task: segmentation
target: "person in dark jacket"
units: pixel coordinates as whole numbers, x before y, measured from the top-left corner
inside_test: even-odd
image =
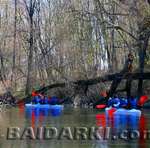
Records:
[[[129,107],[132,109],[137,109],[137,98],[136,98],[132,96],[128,99]]]
[[[59,99],[55,96],[54,96],[50,98],[49,99],[48,103],[51,105],[54,105],[59,104]]]
[[[34,96],[32,100],[32,103],[35,104],[39,104],[41,99],[40,96],[36,95],[38,96]]]
[[[120,100],[120,108],[127,108],[128,104],[128,100],[124,97],[121,97]]]
[[[42,96],[39,102],[39,103],[45,105],[43,104],[48,104],[48,98],[46,96]]]
[[[116,97],[109,98],[108,102],[107,106],[108,104],[108,108],[109,107],[119,108],[120,106],[120,101],[119,97],[115,96]]]
[[[95,109],[97,105],[102,104],[107,104],[107,102],[108,98],[107,100],[108,93],[105,89],[104,91],[101,91],[100,94],[99,98],[94,104],[93,102],[93,106]]]

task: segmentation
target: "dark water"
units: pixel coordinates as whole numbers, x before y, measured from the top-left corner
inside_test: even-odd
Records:
[[[60,140],[55,139],[51,140],[30,140],[26,139],[22,140],[9,140],[6,138],[7,132],[7,128],[10,127],[18,127],[22,130],[26,127],[34,127],[32,128],[41,127],[55,127],[59,129],[63,127],[71,127],[72,130],[76,127],[86,127],[90,130],[90,127],[96,127],[100,126],[107,127],[107,126],[111,127],[112,133],[114,134],[118,133],[121,129],[127,129],[125,128],[133,129],[131,128],[136,129],[140,131],[148,129],[150,129],[150,115],[149,110],[145,110],[144,109],[143,114],[141,119],[125,119],[121,117],[120,119],[110,119],[108,122],[105,118],[104,113],[96,110],[90,109],[77,109],[65,108],[61,116],[56,117],[52,117],[48,112],[45,116],[42,112],[38,117],[35,113],[26,114],[23,108],[17,109],[19,108],[14,108],[2,113],[0,113],[0,136],[1,134],[0,143],[0,148],[121,148],[119,147],[135,148],[139,147],[144,148],[150,147],[149,140],[138,139],[138,138],[134,140],[130,139],[126,140],[122,139],[119,139],[115,140],[110,138],[110,139],[93,140],[89,139],[85,140],[68,140],[64,138]]]

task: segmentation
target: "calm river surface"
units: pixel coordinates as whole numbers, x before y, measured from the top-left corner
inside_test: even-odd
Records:
[[[148,138],[149,140],[138,139],[138,137],[136,140],[130,139],[127,140],[123,139],[112,140],[111,138],[106,140],[107,139],[95,140],[88,139],[86,140],[68,140],[64,137],[60,140],[52,139],[54,140],[31,140],[27,139],[21,140],[9,140],[6,138],[7,132],[7,128],[10,127],[18,127],[22,130],[27,127],[34,127],[32,128],[41,127],[55,127],[59,129],[62,129],[62,127],[70,127],[73,129],[76,127],[86,127],[90,130],[90,127],[107,126],[111,127],[112,131],[112,133],[118,133],[120,129],[132,128],[141,131],[148,129],[150,130],[150,115],[149,110],[145,110],[144,109],[143,114],[141,119],[125,119],[124,117],[116,121],[110,120],[111,121],[106,121],[103,110],[100,113],[100,111],[92,109],[77,109],[65,108],[61,116],[56,117],[52,117],[49,113],[45,115],[42,113],[38,116],[37,117],[35,113],[26,113],[23,108],[13,108],[5,112],[1,113],[0,114],[0,148],[117,148],[128,147],[135,148],[139,147],[144,148],[150,147],[150,135]],[[123,136],[127,136],[126,134]]]

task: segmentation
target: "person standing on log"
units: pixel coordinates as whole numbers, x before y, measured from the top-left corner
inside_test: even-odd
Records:
[[[126,75],[127,74],[128,74],[132,73],[133,69],[133,63],[134,57],[132,53],[130,52],[128,55],[128,57],[125,63],[125,65],[122,71],[116,75],[116,79],[114,80],[113,81],[111,86],[109,92],[108,98],[113,96],[114,93],[115,95],[116,91],[116,90],[121,81]],[[130,96],[130,84],[131,84],[130,82],[131,78],[129,77],[127,81],[127,87],[129,87],[125,90],[128,90],[128,96]]]
[[[122,75],[124,72],[125,74],[128,73],[132,73],[133,69],[133,63],[134,57],[132,53],[130,52],[128,55],[128,59],[126,60],[125,65],[122,71],[121,70]]]

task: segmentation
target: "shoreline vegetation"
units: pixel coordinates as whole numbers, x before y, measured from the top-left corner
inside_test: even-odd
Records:
[[[56,96],[71,104],[77,104],[77,106],[89,106],[100,100],[100,92],[104,90],[108,92],[108,98],[117,93],[125,97],[135,96],[139,98],[147,91],[148,96],[150,92],[150,32],[150,2],[141,0],[136,1],[132,0],[121,1],[111,0],[81,0],[77,1],[71,0],[47,0],[25,0],[21,3],[20,0],[1,0],[0,3],[0,94],[9,100],[12,96],[17,102],[21,101],[28,102],[31,98],[31,92],[34,90],[38,92],[43,93],[48,96]],[[8,98],[4,96],[9,92],[11,94]]]

